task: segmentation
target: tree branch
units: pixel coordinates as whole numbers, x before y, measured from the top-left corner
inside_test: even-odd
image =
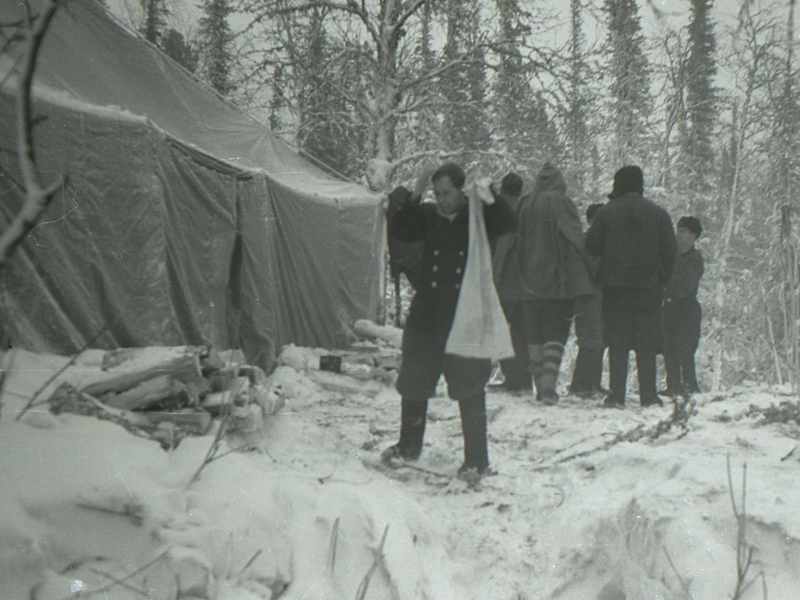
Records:
[[[5,264],[21,240],[33,229],[54,195],[63,184],[63,178],[52,183],[45,188],[40,182],[33,151],[31,113],[31,94],[33,74],[39,50],[47,28],[58,6],[59,0],[50,0],[44,11],[37,20],[34,27],[28,17],[28,42],[23,71],[20,81],[17,111],[18,115],[18,135],[17,142],[20,168],[26,192],[22,208],[12,220],[9,226],[0,236],[0,268]],[[30,7],[25,3],[29,15]]]

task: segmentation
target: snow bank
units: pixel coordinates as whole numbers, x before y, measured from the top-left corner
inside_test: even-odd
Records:
[[[457,598],[447,577],[447,555],[423,510],[389,482],[353,460],[339,466],[335,472],[317,478],[293,463],[312,464],[319,446],[298,446],[298,436],[308,439],[308,433],[287,425],[279,414],[260,434],[238,432],[224,438],[213,460],[200,469],[215,438],[211,435],[185,438],[177,448],[166,451],[155,441],[136,436],[112,422],[71,414],[51,415],[41,407],[31,409],[19,423],[14,418],[49,377],[67,362],[61,357],[17,354],[16,365],[5,362],[4,416],[0,432],[0,574],[4,597],[59,600],[101,593],[106,599],[153,598],[200,598],[208,600],[292,599],[308,598],[351,599],[366,587],[366,598],[441,599]],[[287,397],[319,393],[320,387],[290,367],[282,366],[269,383]],[[72,370],[96,368],[96,357],[86,355]],[[269,440],[269,449],[247,440],[248,435]]]

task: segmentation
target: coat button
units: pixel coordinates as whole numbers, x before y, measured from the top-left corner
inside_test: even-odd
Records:
[[[439,250],[437,249],[435,250],[433,250],[433,255],[434,257],[439,256]]]
[[[438,265],[433,265],[432,267],[432,271],[435,272],[439,271],[438,270]]]
[[[460,283],[456,283],[455,285],[455,289],[460,289]]]
[[[462,268],[459,267],[455,269],[455,271],[457,274],[461,274],[462,272]]]
[[[431,285],[432,288],[436,288],[437,286],[437,282],[432,280]]]
[[[459,257],[463,257],[462,258],[465,256],[465,252],[462,250],[463,251],[459,251]]]

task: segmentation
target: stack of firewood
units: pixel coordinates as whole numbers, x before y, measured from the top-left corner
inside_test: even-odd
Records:
[[[53,413],[71,412],[111,420],[138,434],[156,439],[166,447],[173,447],[186,435],[207,433],[215,416],[225,420],[227,430],[256,430],[262,426],[265,418],[281,409],[284,401],[277,390],[273,390],[266,375],[260,368],[247,364],[240,350],[232,350],[217,352],[204,347],[151,347],[112,350],[105,353],[100,368],[88,374],[84,370],[80,374],[80,381],[62,383],[47,400]]]

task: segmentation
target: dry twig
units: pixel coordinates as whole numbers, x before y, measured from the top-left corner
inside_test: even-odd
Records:
[[[340,522],[340,518],[338,516],[335,521],[332,529],[330,542],[329,547],[328,560],[328,564],[331,575],[333,574],[335,565],[336,554],[336,550],[338,539],[338,534]]]
[[[92,339],[87,342],[79,352],[71,357],[69,361],[54,373],[33,395],[22,411],[17,416],[15,420],[19,421],[28,410],[37,404],[36,401],[38,397],[53,381],[67,370],[82,354],[88,348],[107,331],[107,326],[104,326]]]
[[[690,600],[694,600],[691,594],[688,586],[681,576],[674,564],[667,550],[666,546],[662,543],[662,548],[667,559],[673,571],[677,577],[686,596]]]
[[[357,591],[356,600],[364,600],[366,595],[371,578],[382,560],[383,549],[386,539],[388,533],[389,525],[387,524],[384,530],[382,538],[374,560],[372,564],[368,570]]]
[[[746,476],[747,466],[745,461],[742,467],[742,482],[741,509],[737,508],[733,489],[730,458],[728,454],[727,459],[727,472],[730,498],[734,515],[737,520],[737,557],[736,564],[737,578],[735,590],[731,597],[732,600],[741,600],[748,589],[761,577],[763,584],[763,596],[766,600],[766,582],[762,571],[747,582],[747,575],[753,559],[754,547],[749,545],[746,540]]]
[[[0,237],[0,269],[5,264],[19,243],[35,226],[57,191],[65,184],[63,176],[46,187],[41,184],[37,167],[35,162],[32,138],[31,97],[33,75],[39,50],[47,28],[59,4],[59,0],[50,0],[45,6],[44,11],[36,20],[35,25],[30,21],[31,6],[25,2],[28,41],[23,70],[19,85],[19,92],[17,108],[18,118],[18,134],[17,143],[19,158],[19,164],[25,188],[25,199],[20,210]]]
[[[103,585],[90,590],[83,590],[73,594],[62,600],[72,600],[93,595],[100,593],[104,593],[113,587],[119,585],[123,585],[132,578],[146,570],[160,559],[167,555],[171,548],[167,549],[134,571],[122,578],[114,578],[112,583]]]
[[[212,442],[201,464],[189,482],[189,486],[196,481],[204,467],[215,459],[224,433],[227,428],[228,418],[227,412],[222,419]]]

